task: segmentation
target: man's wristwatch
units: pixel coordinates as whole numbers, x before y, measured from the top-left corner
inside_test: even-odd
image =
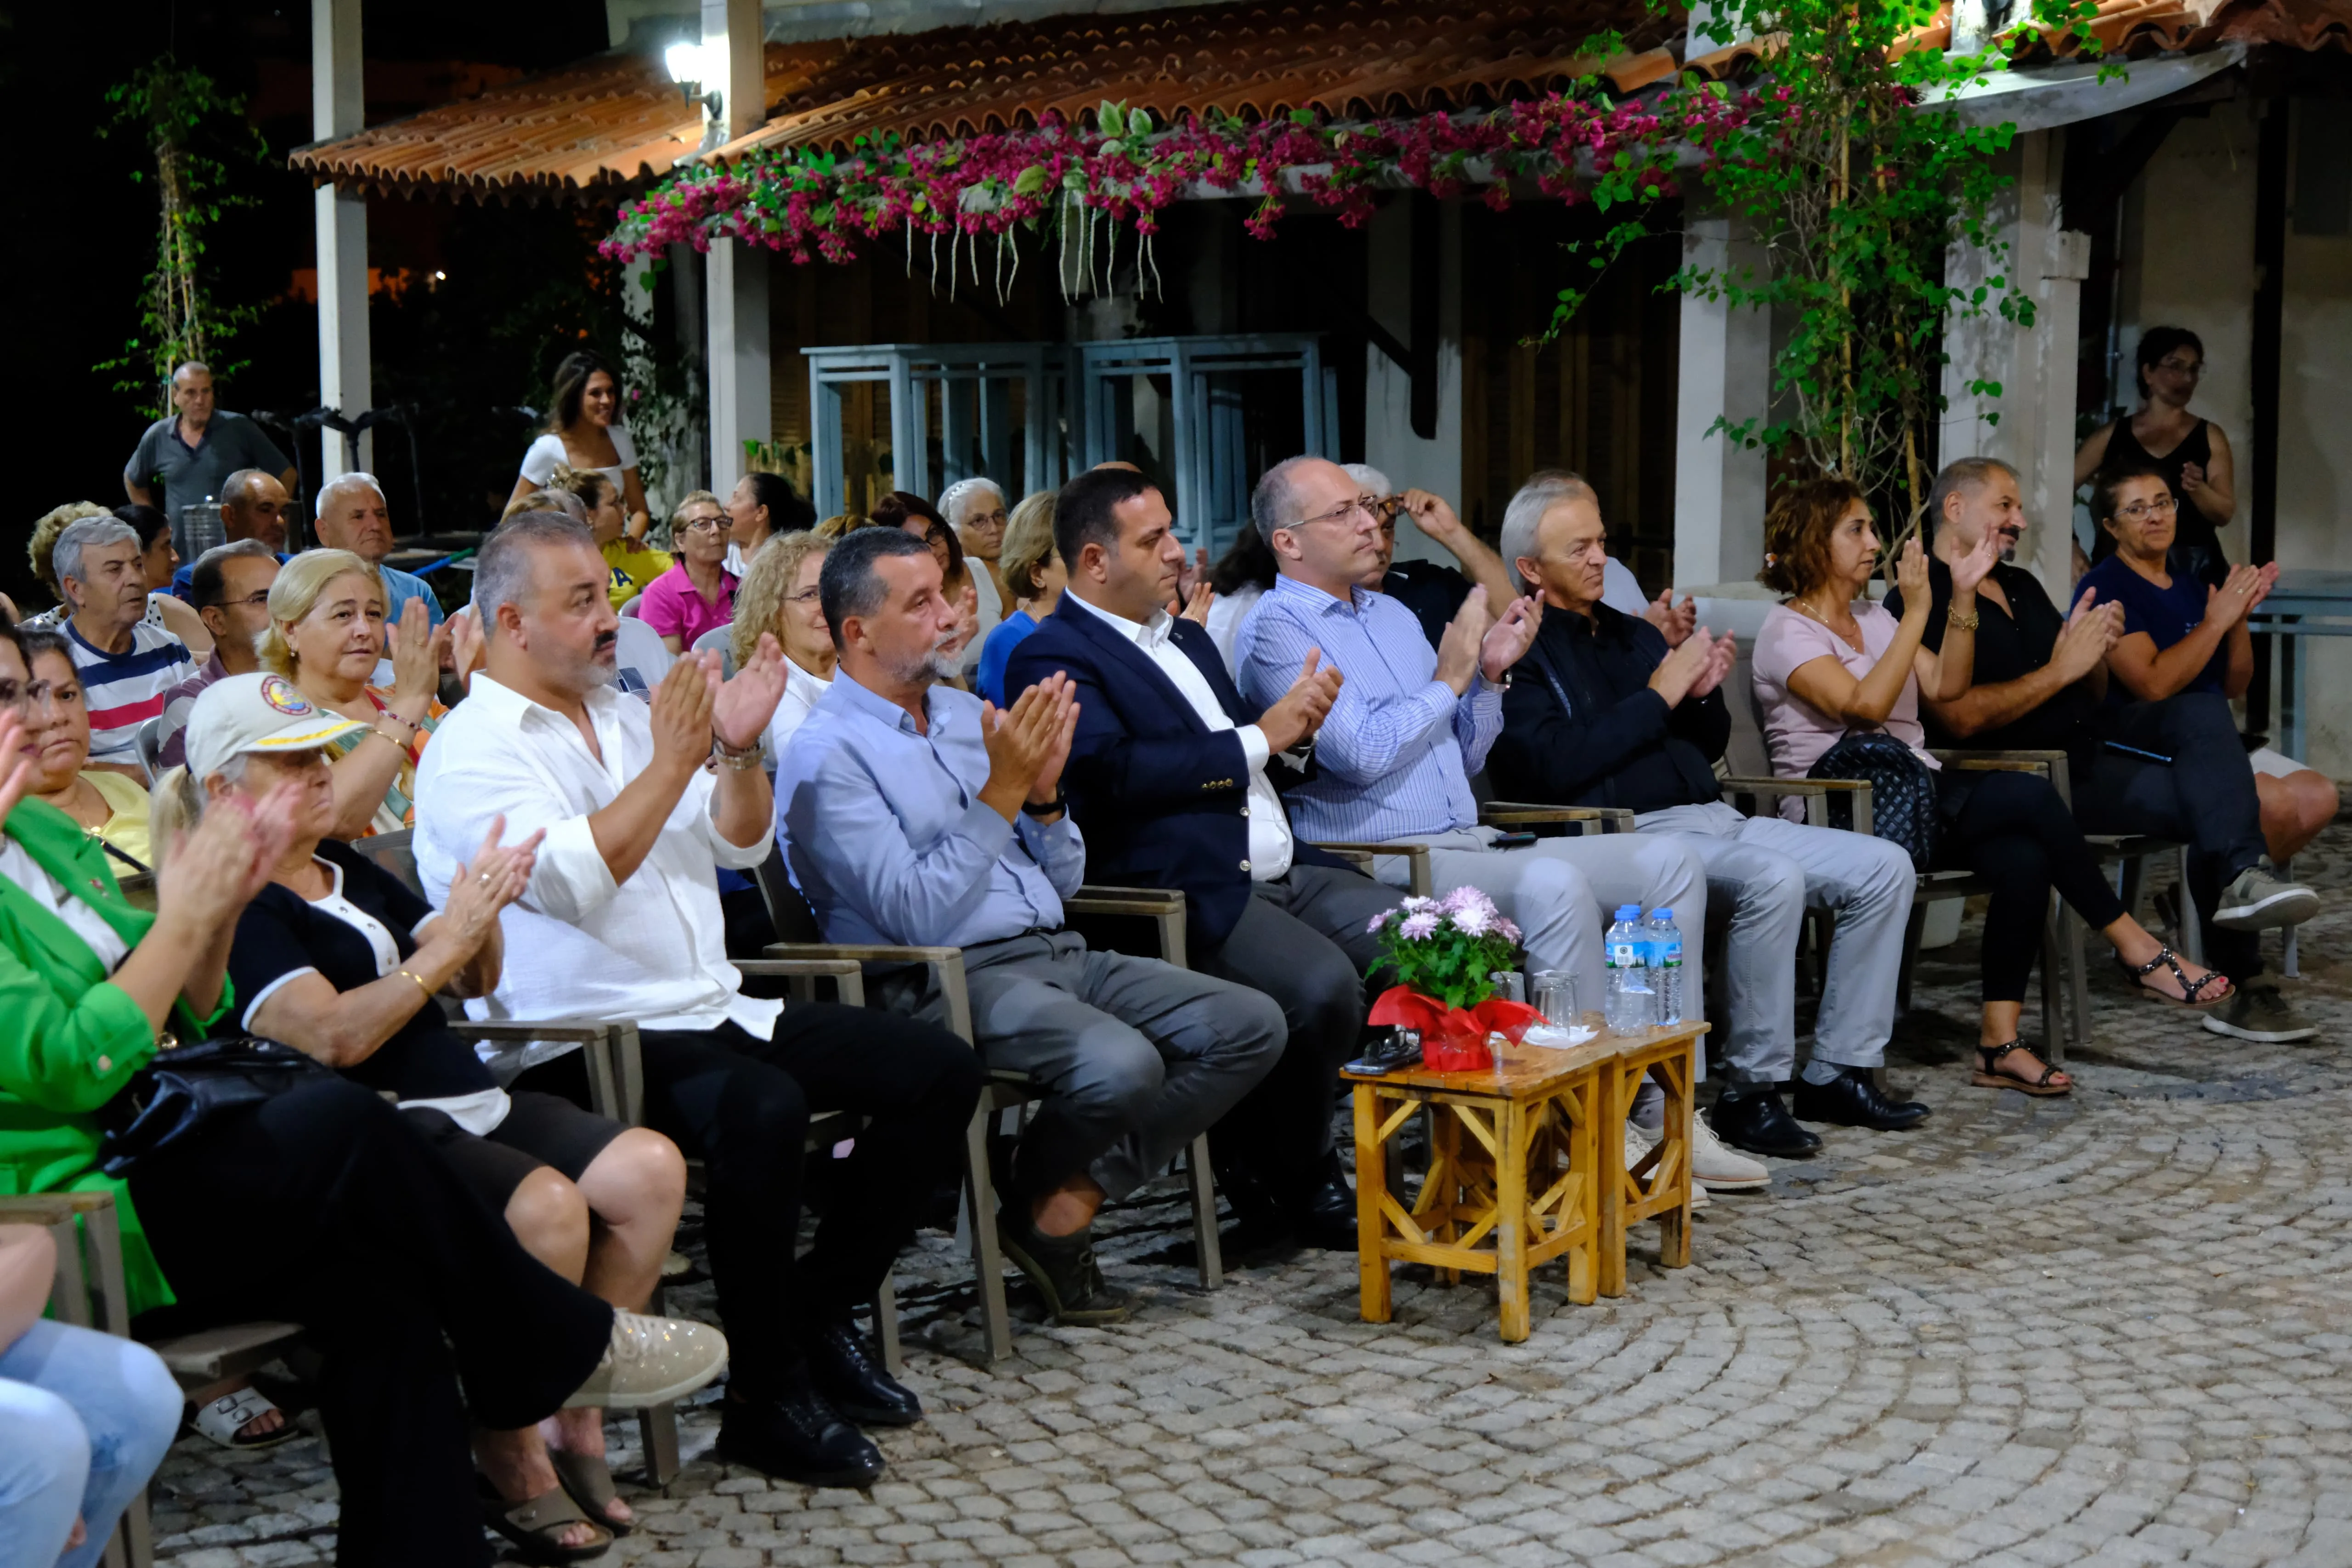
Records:
[[[1053,816],[1060,814],[1066,810],[1066,795],[1057,784],[1056,793],[1050,801],[1041,803],[1024,800],[1021,807],[1023,814],[1040,818]]]
[[[747,771],[761,764],[762,754],[761,743],[756,740],[750,747],[740,750],[732,747],[714,731],[712,753],[720,764],[731,771]]]

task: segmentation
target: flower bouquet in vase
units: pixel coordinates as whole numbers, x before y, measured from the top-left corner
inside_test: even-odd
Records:
[[[1417,1029],[1422,1036],[1423,1066],[1434,1071],[1475,1071],[1494,1065],[1488,1037],[1497,1033],[1515,1043],[1542,1017],[1534,1008],[1496,995],[1492,974],[1513,967],[1519,931],[1479,889],[1464,885],[1440,899],[1414,897],[1372,919],[1367,930],[1381,937],[1384,956],[1401,982],[1377,998],[1369,1015],[1370,1023]]]

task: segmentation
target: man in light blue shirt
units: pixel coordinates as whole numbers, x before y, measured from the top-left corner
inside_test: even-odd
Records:
[[[1104,1285],[1091,1252],[1090,1222],[1102,1202],[1131,1192],[1240,1100],[1276,1063],[1287,1032],[1281,1007],[1260,993],[1151,960],[1094,951],[1064,926],[1063,901],[1083,880],[1085,844],[1065,809],[1060,783],[1078,718],[1068,680],[1058,675],[1026,690],[1004,712],[940,683],[956,674],[954,658],[940,652],[957,629],[937,562],[921,538],[895,530],[858,530],[834,544],[819,580],[823,609],[840,657],[836,677],[779,762],[774,810],[792,874],[830,942],[962,947],[975,1044],[992,1068],[1025,1073],[1047,1091],[1015,1151],[997,1221],[1007,1252],[1066,1324],[1117,1322],[1132,1310],[1129,1296]],[[881,982],[887,999],[937,1016],[944,1003],[916,973]]]
[[[373,475],[353,471],[340,476],[325,484],[317,496],[314,531],[321,546],[352,552],[375,567],[383,578],[387,600],[386,625],[396,625],[410,599],[422,599],[434,626],[441,625],[445,615],[437,597],[421,578],[384,563],[395,542],[383,490]]]
[[[1346,679],[1314,742],[1317,776],[1287,792],[1285,804],[1302,841],[1412,841],[1432,846],[1432,878],[1440,890],[1465,883],[1484,889],[1521,929],[1530,969],[1573,972],[1582,998],[1597,1005],[1604,985],[1601,942],[1607,910],[1622,904],[1671,908],[1683,930],[1703,930],[1706,882],[1702,864],[1687,847],[1665,837],[1633,834],[1553,838],[1506,849],[1496,828],[1481,826],[1470,777],[1479,772],[1503,724],[1501,693],[1540,625],[1540,603],[1521,597],[1494,616],[1483,588],[1475,588],[1434,649],[1412,614],[1391,597],[1359,585],[1381,556],[1380,524],[1372,502],[1346,471],[1323,458],[1297,457],[1270,468],[1252,494],[1253,521],[1276,557],[1280,574],[1243,626],[1234,649],[1240,689],[1253,705],[1279,700],[1311,648]],[[1381,879],[1404,887],[1408,863],[1383,856],[1375,864]],[[1686,951],[1686,995],[1701,995],[1696,942]]]

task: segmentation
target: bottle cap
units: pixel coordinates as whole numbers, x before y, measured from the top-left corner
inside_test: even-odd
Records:
[[[1674,918],[1673,909],[1662,907],[1653,910],[1651,918],[1655,921],[1669,921]]]
[[[1619,921],[1632,921],[1639,918],[1640,913],[1639,905],[1629,904],[1618,907],[1615,912],[1614,919]]]

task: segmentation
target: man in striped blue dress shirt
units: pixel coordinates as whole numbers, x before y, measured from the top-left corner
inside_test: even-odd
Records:
[[[1633,834],[1555,838],[1504,847],[1497,830],[1481,826],[1471,784],[1502,727],[1502,691],[1532,641],[1542,611],[1535,599],[1516,599],[1496,617],[1475,588],[1434,650],[1412,614],[1389,596],[1359,586],[1380,555],[1379,520],[1354,480],[1334,462],[1301,456],[1269,469],[1252,495],[1253,521],[1274,552],[1281,574],[1244,626],[1235,647],[1241,691],[1252,705],[1269,706],[1289,688],[1310,648],[1346,679],[1313,744],[1317,775],[1285,795],[1292,823],[1302,841],[1413,841],[1432,846],[1432,877],[1439,892],[1464,883],[1483,888],[1520,928],[1530,969],[1571,971],[1588,1005],[1599,1005],[1603,981],[1601,940],[1609,910],[1621,904],[1672,908],[1682,930],[1703,930],[1706,882],[1700,860],[1686,847],[1666,837]],[[1685,945],[1685,995],[1700,995],[1699,942]],[[1376,874],[1403,887],[1408,863],[1382,857]]]

